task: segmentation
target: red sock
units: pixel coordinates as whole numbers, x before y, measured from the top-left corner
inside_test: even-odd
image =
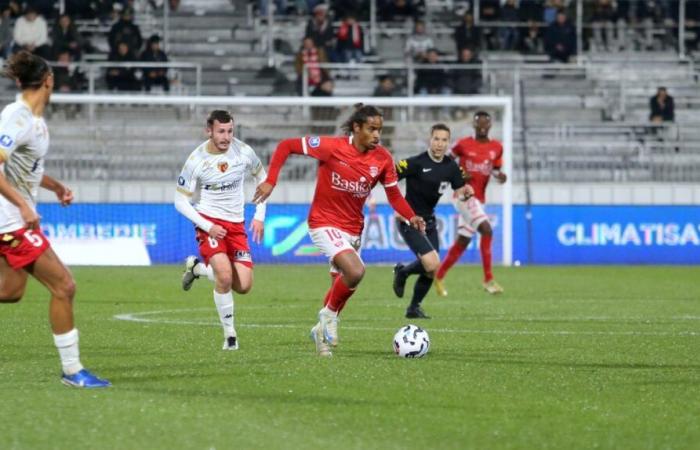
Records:
[[[441,264],[437,272],[436,277],[438,279],[443,279],[446,274],[449,270],[459,259],[467,247],[462,245],[459,241],[456,241],[449,250],[447,255]]]
[[[340,273],[336,272],[330,272],[329,274],[331,278],[331,286],[327,292],[325,296],[323,306],[327,306],[330,300],[332,290],[335,280],[339,277]]]
[[[493,279],[492,268],[492,235],[481,235],[480,244],[480,248],[482,260],[483,269],[484,273],[484,281],[487,282],[491,281]]]
[[[342,277],[336,277],[332,287],[331,286],[329,302],[325,306],[333,311],[340,313],[344,307],[347,301],[354,293],[356,289],[350,289],[345,283]]]

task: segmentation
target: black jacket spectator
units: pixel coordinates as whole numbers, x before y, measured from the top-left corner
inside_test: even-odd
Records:
[[[669,95],[665,87],[658,87],[657,94],[650,98],[650,120],[655,123],[666,122],[672,122],[675,120],[674,101],[673,97]]]
[[[140,28],[132,22],[133,18],[133,10],[130,8],[125,8],[122,12],[120,20],[114,23],[109,33],[108,39],[111,52],[116,52],[118,44],[124,41],[132,52],[140,52],[143,43],[143,39],[141,33]]]
[[[157,67],[153,68],[143,68],[143,81],[144,87],[147,92],[150,91],[152,86],[162,86],[165,92],[169,92],[169,80],[167,74],[169,69],[162,67]],[[141,61],[146,62],[168,62],[168,58],[164,51],[160,48],[160,38],[156,35],[152,35],[149,39],[146,48],[141,56]]]
[[[559,11],[554,22],[548,26],[545,35],[545,49],[552,60],[558,62],[567,63],[572,55],[576,55],[576,32],[574,27],[568,20],[565,12]]]
[[[85,42],[75,26],[70,16],[66,14],[62,14],[58,19],[52,31],[51,36],[54,54],[57,55],[65,51],[70,52],[71,58],[75,61],[80,60],[83,52]]]
[[[446,94],[451,92],[450,74],[445,68],[426,68],[416,69],[416,77],[414,90],[416,94],[425,95],[429,95]],[[428,51],[428,59],[423,63],[437,66],[439,63],[438,59],[439,57],[437,50],[433,49]]]
[[[462,23],[455,28],[454,37],[458,55],[463,48],[481,49],[481,41],[482,37],[480,29],[474,25],[474,19],[471,13],[468,12],[464,15]]]
[[[335,34],[332,23],[327,14],[327,6],[323,4],[319,4],[314,7],[313,16],[308,22],[306,26],[305,37],[310,37],[315,43],[317,48],[322,48],[328,55],[334,47]]]
[[[458,68],[453,70],[452,75],[452,86],[454,94],[475,94],[480,91],[482,79],[482,72],[479,66],[474,68]],[[473,51],[468,48],[463,48],[459,55],[458,64],[481,65],[481,61],[477,59]]]
[[[128,67],[109,67],[107,70],[106,80],[109,90],[137,91],[141,89],[140,83],[135,74],[135,69]],[[126,42],[122,42],[117,45],[116,51],[110,53],[109,58],[109,62],[133,62],[138,60]]]
[[[379,6],[379,15],[381,20],[386,21],[403,21],[407,19],[411,19],[416,20],[421,17],[422,11],[418,4],[417,4],[412,0],[388,0],[385,4]]]

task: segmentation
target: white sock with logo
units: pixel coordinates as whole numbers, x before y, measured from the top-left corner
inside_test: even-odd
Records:
[[[215,281],[212,265],[206,265],[200,262],[200,263],[196,264],[193,269],[193,273],[197,276],[205,276],[211,281]]]
[[[223,294],[214,291],[214,299],[223,329],[224,329],[224,337],[237,336],[234,327],[234,299],[231,291]]]
[[[53,335],[55,345],[58,350],[64,374],[68,375],[72,375],[83,369],[79,357],[79,348],[78,344],[79,340],[79,335],[78,330],[74,328],[70,331],[64,334],[57,335]]]

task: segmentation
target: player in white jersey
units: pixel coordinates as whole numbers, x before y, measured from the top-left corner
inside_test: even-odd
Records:
[[[74,325],[73,309],[72,305],[75,292],[75,283],[73,277],[54,252],[40,228],[40,218],[36,211],[37,188],[42,187],[55,193],[60,203],[65,206],[72,202],[73,194],[67,187],[44,173],[44,158],[49,148],[49,134],[43,115],[54,85],[53,73],[47,64],[42,58],[23,51],[13,56],[7,64],[5,74],[15,80],[21,89],[21,93],[17,100],[4,108],[0,116],[0,303],[16,303],[23,297],[29,275],[33,276],[47,288],[51,295],[49,314],[54,339],[62,364],[62,382],[73,387],[98,388],[111,386],[108,381],[99,378],[82,367],[79,356],[78,332]]]
[[[202,261],[195,256],[188,256],[182,282],[183,290],[189,290],[195,279],[204,276],[215,282],[214,299],[224,332],[224,350],[237,350],[239,344],[234,325],[234,301],[232,291],[245,295],[253,286],[253,265],[244,222],[244,180],[246,175],[252,175],[258,184],[265,180],[267,175],[262,163],[251,147],[233,136],[234,121],[229,111],[215,110],[208,116],[206,129],[209,139],[194,150],[187,160],[178,179],[175,201],[176,209],[194,223]],[[250,227],[255,242],[261,242],[263,234],[266,205],[262,203],[256,206],[256,211]]]

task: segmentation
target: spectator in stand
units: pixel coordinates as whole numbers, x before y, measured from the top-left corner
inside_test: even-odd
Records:
[[[391,97],[399,95],[395,83],[393,79],[390,75],[383,75],[379,77],[378,83],[374,91],[373,96],[378,97]]]
[[[12,19],[16,19],[22,16],[23,12],[23,9],[22,5],[19,1],[15,0],[10,0],[7,4],[7,8],[9,8],[11,12],[11,17]]]
[[[0,16],[0,57],[6,59],[12,51],[13,30],[12,17],[12,10],[8,7],[4,7]]]
[[[24,3],[28,6],[31,6],[37,13],[42,16],[46,19],[50,19],[55,17],[56,10],[56,6],[54,6],[58,3],[53,0],[31,0]]]
[[[526,32],[523,36],[520,46],[520,51],[525,54],[533,55],[545,53],[543,40],[541,35],[539,26],[534,21],[530,21]]]
[[[688,50],[699,50],[700,38],[700,2],[686,2],[686,20],[685,24],[687,33],[689,31],[691,36],[688,42]]]
[[[106,80],[109,90],[132,91],[137,91],[141,90],[141,85],[135,74],[135,69],[130,67],[109,67],[107,70]],[[117,62],[121,63],[138,61],[136,55],[130,48],[127,42],[118,43],[115,51],[110,53],[109,58],[109,62]]]
[[[369,20],[369,0],[332,0],[331,4],[331,8],[334,12],[336,18],[342,18],[348,15],[365,20]]]
[[[133,8],[127,7],[122,10],[119,20],[111,27],[108,38],[110,48],[110,52],[116,54],[120,43],[126,43],[130,52],[139,53],[143,44],[143,39],[139,27],[133,23]]]
[[[322,80],[328,77],[327,72],[318,65],[329,61],[324,50],[315,46],[314,42],[309,36],[302,40],[302,45],[295,58],[295,68],[297,75],[297,90],[299,95],[302,95],[303,90],[302,80],[303,82],[303,69],[306,65],[308,85],[311,91],[315,87],[321,84]]]
[[[79,92],[83,90],[86,82],[85,76],[73,62],[72,55],[69,49],[64,48],[56,53],[56,57],[57,65],[53,68],[54,84],[54,90],[62,93]]]
[[[589,47],[593,51],[608,51],[617,50],[617,40],[615,36],[615,29],[616,13],[615,6],[611,0],[597,0],[593,5],[590,21],[592,28],[592,40]]]
[[[536,22],[542,22],[544,15],[544,0],[528,0],[524,1],[521,1],[519,6],[520,8],[520,14],[521,20],[529,22],[531,21]]]
[[[471,48],[477,50],[481,48],[481,30],[474,25],[474,18],[472,12],[466,12],[463,17],[463,21],[455,28],[454,37],[457,49],[457,54],[459,54],[463,48]]]
[[[463,48],[459,55],[458,64],[468,64],[478,66],[470,68],[462,68],[454,69],[452,73],[452,86],[455,94],[466,95],[475,94],[479,93],[482,82],[482,76],[481,61],[478,60],[473,50],[469,48]]]
[[[318,4],[313,9],[313,17],[308,21],[305,33],[305,37],[310,37],[314,42],[317,48],[323,49],[330,58],[331,53],[334,47],[335,34],[333,28],[333,26],[327,14],[328,8],[327,4]]]
[[[416,70],[415,93],[421,95],[437,95],[442,94],[446,95],[451,93],[450,80],[450,75],[446,69],[437,67],[440,63],[438,50],[433,48],[427,52],[427,58],[424,63],[425,64],[436,66],[435,68],[422,68]]]
[[[362,62],[363,58],[363,49],[364,45],[363,30],[353,15],[349,15],[344,18],[339,27],[336,37],[337,41],[337,45],[336,49],[339,62]]]
[[[515,49],[518,43],[520,33],[517,26],[505,26],[500,28],[499,29],[499,37],[501,50],[511,51]],[[515,23],[520,21],[519,9],[514,0],[507,0],[502,6],[499,13],[499,20],[503,22],[511,22]]]
[[[673,97],[669,95],[666,87],[659,87],[656,94],[650,98],[650,121],[655,124],[660,124],[664,122],[674,122],[675,118],[674,103]]]
[[[152,68],[143,68],[143,84],[146,92],[150,92],[152,86],[161,86],[165,92],[169,92],[170,88],[168,73],[168,69],[164,67],[156,67]],[[164,63],[169,61],[167,56],[160,46],[161,38],[154,33],[147,42],[146,48],[141,55],[141,61],[146,62],[159,62]]]
[[[421,20],[417,20],[414,25],[414,31],[406,40],[404,52],[406,59],[416,62],[422,61],[426,59],[428,50],[435,47],[433,40],[430,36],[426,34],[425,23]]]
[[[53,52],[57,55],[65,51],[70,52],[72,61],[78,61],[81,59],[84,45],[84,40],[73,23],[71,16],[62,13],[57,20],[52,31],[52,36]]]
[[[560,10],[556,16],[556,20],[547,27],[544,40],[547,53],[553,62],[557,62],[568,63],[572,55],[576,55],[576,32],[574,26],[570,23],[564,10]]]
[[[482,27],[483,40],[486,48],[489,49],[496,50],[500,49],[500,43],[498,37],[497,28],[487,26],[488,22],[498,21],[500,16],[500,0],[481,0],[480,19],[480,24],[483,24]]]
[[[422,14],[422,12],[412,0],[390,0],[384,5],[379,7],[380,11],[379,14],[382,21],[392,22],[403,21],[410,19],[417,20]]]
[[[52,59],[51,50],[48,44],[48,28],[45,20],[32,6],[28,6],[22,16],[17,19],[14,27],[13,36],[15,44],[14,51],[26,50],[48,60]]]
[[[543,9],[543,14],[542,18],[547,25],[550,25],[555,22],[558,12],[565,9],[565,5],[563,0],[547,0]]]

